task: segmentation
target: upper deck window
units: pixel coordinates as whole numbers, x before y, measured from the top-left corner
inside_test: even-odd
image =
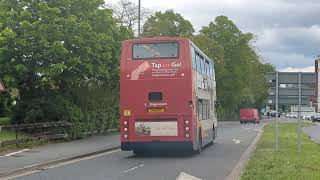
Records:
[[[179,46],[177,42],[160,42],[156,43],[137,43],[133,45],[133,58],[134,60],[141,59],[163,59],[167,58],[169,59],[174,58],[178,58],[179,50]]]

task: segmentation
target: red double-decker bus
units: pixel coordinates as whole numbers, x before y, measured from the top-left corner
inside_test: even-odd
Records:
[[[201,152],[202,147],[214,141],[217,133],[217,118],[215,110],[216,90],[214,67],[213,61],[206,56],[203,52],[188,39],[184,38],[143,38],[127,40],[123,42],[120,66],[120,117],[121,139],[121,149],[127,151],[133,150],[135,154],[140,154],[150,147],[157,147],[159,146],[170,149],[176,146],[190,149],[196,152]]]

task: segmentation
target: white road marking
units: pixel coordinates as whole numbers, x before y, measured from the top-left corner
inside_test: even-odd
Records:
[[[110,154],[121,151],[120,149],[115,149],[117,150],[114,150],[100,154],[87,157],[82,158],[69,161],[65,162],[50,166],[44,169],[50,169],[66,165],[75,163],[80,161],[87,160],[99,157]]]
[[[34,170],[14,175],[4,178],[6,180],[16,179],[16,178],[33,174],[40,172],[43,170],[48,169],[55,168],[57,167],[66,165],[74,163],[81,161],[90,159],[106,155],[121,151],[120,149],[115,149],[117,150],[114,150],[100,154],[91,156],[78,159],[65,162],[50,166],[42,167],[42,169]],[[32,164],[34,165],[24,166],[27,167],[31,167],[39,165],[37,164]]]
[[[122,172],[126,173],[132,171],[140,167],[143,167],[144,165],[145,164],[141,164],[139,165],[125,171]]]
[[[14,152],[4,155],[6,157],[10,156],[24,152],[30,150],[28,149],[24,149],[19,151]]]
[[[202,179],[191,175],[184,172],[181,172],[177,178],[175,179],[178,180],[202,180]]]
[[[31,165],[26,166],[23,168],[27,168],[34,167],[39,165],[41,164],[33,164]]]
[[[237,139],[233,139],[233,142],[236,144],[238,144],[242,141],[238,139]]]

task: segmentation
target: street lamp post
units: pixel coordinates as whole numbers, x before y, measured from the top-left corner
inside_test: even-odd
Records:
[[[141,14],[141,0],[138,0],[138,38],[140,35],[140,30],[141,32],[140,28]]]

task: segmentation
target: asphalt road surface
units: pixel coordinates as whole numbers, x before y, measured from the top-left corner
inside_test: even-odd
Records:
[[[252,124],[242,125],[238,122],[221,123],[218,132],[218,136],[214,144],[205,148],[200,155],[192,155],[177,153],[163,153],[151,154],[141,157],[136,156],[131,152],[124,152],[117,150],[107,154],[71,163],[53,167],[30,174],[15,178],[21,180],[174,180],[181,174],[192,176],[207,180],[222,180],[230,173],[239,160],[242,154],[247,148],[256,136],[261,125],[254,125]]]

